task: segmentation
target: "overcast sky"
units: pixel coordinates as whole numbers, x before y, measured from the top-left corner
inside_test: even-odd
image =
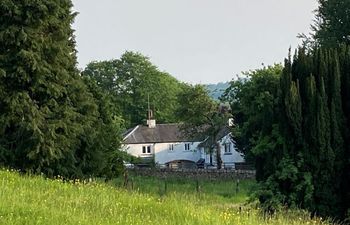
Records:
[[[73,26],[75,30],[77,44],[79,67],[83,68],[92,60],[107,60],[120,57],[126,50],[137,51],[149,57],[153,63],[161,70],[165,71],[182,81],[193,83],[214,83],[231,80],[238,73],[252,69],[260,68],[262,64],[268,65],[278,62],[282,62],[287,55],[289,47],[295,48],[300,42],[296,36],[300,33],[309,33],[311,24],[314,16],[313,12],[317,7],[317,0],[146,0],[73,0],[74,10],[79,13]]]

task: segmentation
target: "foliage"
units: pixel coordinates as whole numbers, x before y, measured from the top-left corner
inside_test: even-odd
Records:
[[[185,177],[180,177],[168,176],[161,178],[156,177],[140,176],[134,175],[132,171],[129,171],[129,190],[132,182],[132,189],[145,194],[149,194],[154,196],[170,194],[174,193],[190,195],[200,195],[200,199],[203,205],[219,203],[224,204],[243,204],[247,202],[249,194],[255,186],[255,181],[250,179],[243,179],[239,180],[238,193],[235,187],[237,184],[237,180],[233,179],[219,179],[214,182],[210,179],[197,179]],[[121,188],[124,187],[124,177],[119,177],[109,182]],[[200,192],[197,191],[197,181],[198,183]],[[167,187],[165,194],[165,182]]]
[[[257,194],[261,203],[269,211],[273,211],[282,206],[305,208],[316,214],[344,218],[349,205],[349,174],[347,173],[349,166],[349,74],[350,69],[348,64],[350,53],[349,47],[343,45],[340,49],[318,48],[313,49],[299,48],[295,53],[293,58],[289,55],[285,62],[282,74],[280,76],[281,66],[266,68],[249,73],[245,80],[232,81],[230,87],[223,98],[231,102],[236,126],[234,130],[237,144],[248,156],[255,161],[257,173],[257,179],[260,183],[260,189]]]
[[[290,211],[282,212],[273,217],[264,218],[257,209],[242,205],[223,202],[219,199],[204,198],[209,200],[204,205],[200,195],[189,192],[176,192],[172,192],[165,196],[141,193],[137,191],[129,191],[102,183],[78,181],[65,182],[60,179],[50,180],[39,177],[20,176],[13,172],[0,171],[0,198],[0,223],[5,225],[30,224],[102,224],[174,224],[182,224],[197,225],[201,224],[224,225],[229,224],[252,225],[278,225],[282,224],[289,225],[309,224],[326,225],[332,223],[316,218],[311,219],[308,213],[297,211]],[[159,188],[157,182],[153,188]],[[216,194],[207,194],[212,197]]]
[[[319,4],[318,10],[316,12],[316,16],[315,23],[312,27],[314,32],[313,39],[319,44],[325,47],[336,47],[340,44],[350,44],[350,0],[318,0]]]
[[[213,149],[216,149],[216,154],[217,168],[220,169],[222,164],[220,152],[221,153],[219,141],[222,137],[219,136],[222,130],[223,129],[228,126],[228,121],[231,115],[227,106],[218,104],[212,100],[204,86],[198,85],[190,86],[184,89],[184,91],[179,94],[179,101],[181,104],[176,113],[176,114],[183,123],[182,128],[184,134],[191,137],[198,136],[204,139],[207,138],[205,144],[210,154],[210,164],[212,164],[212,157]]]
[[[209,92],[209,96],[210,96],[215,100],[219,100],[219,99],[227,88],[228,88],[229,84],[229,82],[218,82],[220,83],[213,84],[209,84],[205,85]]]
[[[253,71],[245,72],[239,79],[231,81],[229,86],[225,91],[221,99],[222,100],[230,103],[234,120],[233,136],[237,146],[245,155],[247,161],[251,162],[260,155],[264,155],[268,156],[274,147],[269,147],[269,145],[275,145],[280,143],[278,132],[274,132],[275,135],[271,136],[272,131],[276,129],[276,124],[278,120],[278,92],[279,80],[282,70],[282,65],[275,65]],[[261,166],[268,167],[269,160],[265,161],[261,160],[255,160],[257,167]],[[260,179],[260,175],[258,174],[258,180]]]
[[[185,85],[179,82],[169,74],[160,71],[150,62],[148,58],[138,53],[126,52],[119,59],[107,61],[95,62],[89,63],[83,72],[83,76],[87,76],[94,80],[101,88],[113,97],[113,102],[118,109],[120,115],[125,121],[125,126],[130,127],[142,123],[147,118],[146,114],[148,106],[148,95],[150,99],[151,107],[155,112],[155,118],[160,122],[176,122],[178,121],[173,112],[175,111],[179,104],[177,100],[177,95]]]
[[[0,164],[20,169],[24,171],[42,172],[51,176],[59,174],[69,177],[76,177],[100,174],[109,164],[111,150],[119,145],[117,132],[119,128],[118,124],[113,122],[113,133],[109,124],[109,115],[103,115],[106,111],[103,100],[98,103],[96,98],[98,94],[87,87],[79,75],[76,66],[75,42],[71,25],[76,14],[71,12],[72,4],[70,0],[54,1],[6,1],[0,2],[0,131]],[[109,143],[113,139],[117,140]],[[104,148],[108,144],[108,148]]]

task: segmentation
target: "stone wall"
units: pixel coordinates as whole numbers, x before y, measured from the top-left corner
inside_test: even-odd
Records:
[[[220,170],[212,169],[172,169],[164,168],[160,169],[156,168],[136,168],[132,169],[129,169],[129,173],[139,176],[146,176],[162,178],[174,177],[175,178],[180,178],[187,177],[185,178],[204,179],[216,180],[227,179],[255,179],[255,170],[232,170],[224,169]]]

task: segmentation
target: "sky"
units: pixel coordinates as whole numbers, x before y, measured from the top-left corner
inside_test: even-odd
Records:
[[[114,59],[119,58],[126,51],[135,51],[149,57],[152,63],[162,70],[182,81],[194,84],[204,84],[230,81],[242,72],[259,68],[276,63],[282,62],[287,55],[289,47],[295,48],[302,42],[297,37],[298,33],[309,33],[314,16],[314,11],[317,7],[317,0],[146,0],[73,0],[74,6],[73,10],[79,13],[73,25],[76,37],[79,68],[83,69],[89,62]]]

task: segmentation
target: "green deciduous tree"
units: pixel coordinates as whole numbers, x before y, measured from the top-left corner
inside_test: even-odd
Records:
[[[254,160],[256,156],[253,154],[252,149],[257,143],[267,145],[267,140],[271,140],[265,136],[270,135],[274,126],[277,122],[278,116],[277,112],[278,104],[278,90],[280,74],[282,73],[282,65],[275,65],[253,71],[245,72],[241,78],[230,81],[230,87],[225,92],[221,99],[230,103],[234,120],[233,135],[237,146],[245,155],[248,162],[256,161],[257,166],[269,167],[262,158],[259,160]],[[263,153],[261,149],[256,151]]]
[[[210,164],[214,163],[213,160],[214,148],[217,168],[221,169],[222,165],[221,152],[219,140],[221,139],[220,135],[222,130],[228,127],[228,121],[231,116],[229,106],[226,106],[214,101],[208,94],[208,92],[204,86],[200,85],[186,87],[179,95],[179,101],[181,104],[176,113],[179,119],[183,122],[182,129],[185,135],[191,137],[200,137],[204,140],[206,137],[205,147],[210,155]]]
[[[127,52],[122,55],[120,59],[100,62],[93,62],[88,65],[83,72],[83,76],[88,76],[95,80],[99,86],[113,95],[113,100],[125,121],[127,127],[133,126],[142,123],[146,119],[146,115],[149,95],[150,99],[151,105],[155,112],[155,117],[158,122],[176,122],[177,120],[173,113],[178,106],[177,95],[185,85],[178,82],[175,78],[168,74],[160,71],[150,62],[148,58],[138,53]]]

